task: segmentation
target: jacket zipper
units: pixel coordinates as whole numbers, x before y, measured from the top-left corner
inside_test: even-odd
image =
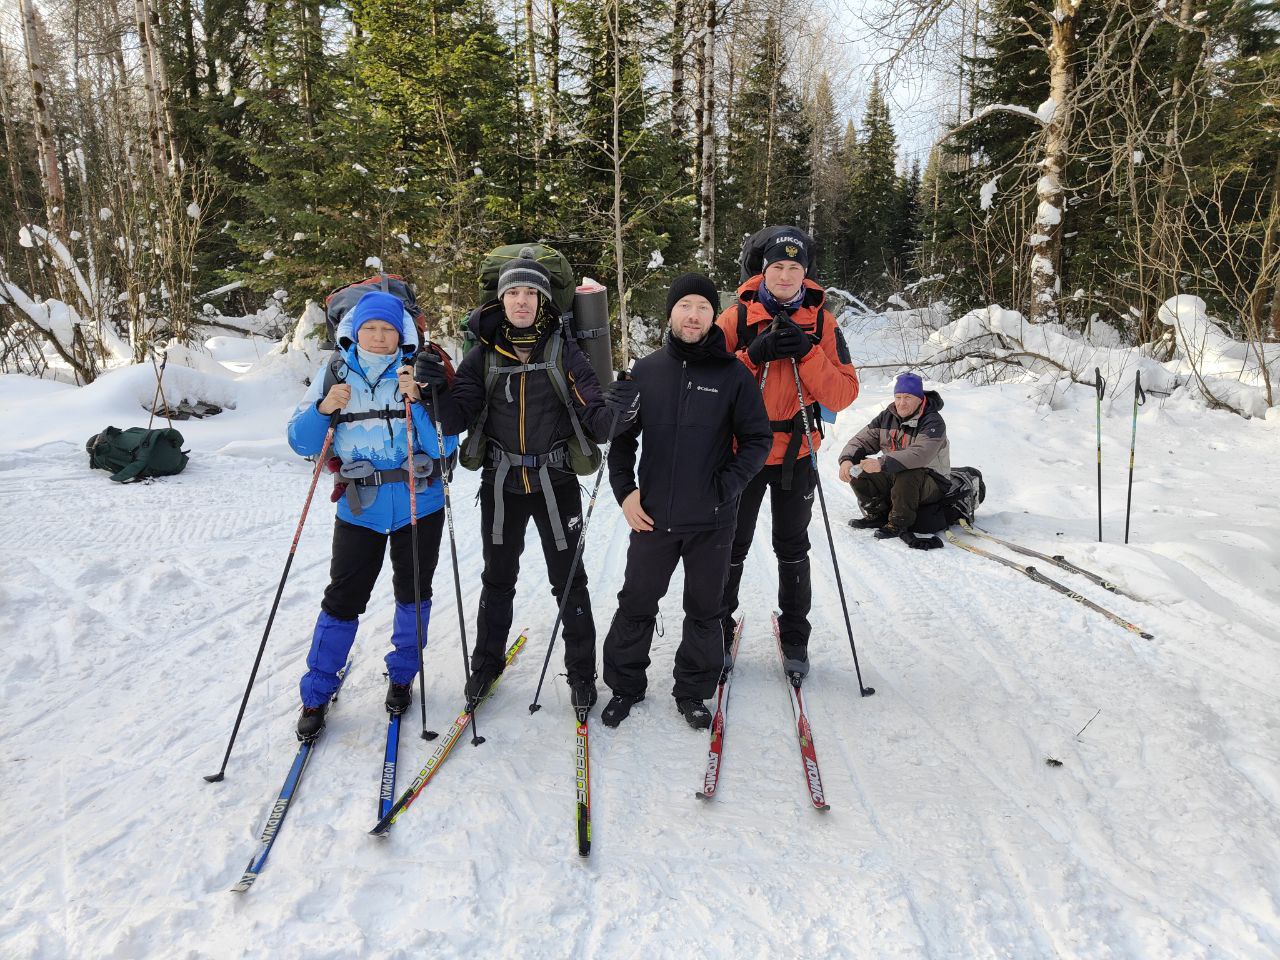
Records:
[[[521,373],[520,390],[519,432],[520,436],[520,450],[521,454],[526,454],[525,421],[525,389],[527,373]],[[527,467],[522,467],[522,477],[526,494],[532,492],[529,480]]]
[[[691,381],[686,381],[686,373],[687,361],[682,361],[680,381],[677,386],[675,427],[672,445],[673,452],[678,450],[678,438],[682,414],[682,404],[684,397],[691,385]],[[678,458],[673,457],[672,463],[667,510],[667,514],[669,525],[673,519],[673,502]],[[668,525],[667,532],[672,532],[672,527]],[[681,382],[685,384],[683,391],[680,386]]]

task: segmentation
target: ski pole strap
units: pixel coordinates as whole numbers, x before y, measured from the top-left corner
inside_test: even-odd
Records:
[[[543,492],[557,550],[567,550],[567,541],[551,482],[548,466],[560,467],[569,461],[567,447],[561,446],[545,454],[525,454],[511,453],[491,444],[488,451],[490,464],[496,467],[494,479],[494,517],[491,535],[493,545],[502,545],[505,514],[505,480],[512,467],[535,469]]]
[[[1095,367],[1095,387],[1099,403],[1105,397],[1106,381],[1101,374],[1100,368]]]
[[[1138,370],[1135,375],[1135,405],[1145,405],[1147,396],[1141,385],[1141,374]]]

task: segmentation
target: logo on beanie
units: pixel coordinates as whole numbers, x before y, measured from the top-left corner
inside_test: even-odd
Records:
[[[785,252],[788,257],[794,258],[799,252],[799,248],[793,245],[789,245],[785,247]]]

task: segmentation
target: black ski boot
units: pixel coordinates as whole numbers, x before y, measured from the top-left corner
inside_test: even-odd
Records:
[[[690,698],[677,699],[676,705],[679,711],[691,727],[695,729],[706,729],[710,727],[712,719],[711,714],[703,702],[699,700]]]
[[[849,519],[848,524],[851,528],[858,529],[874,529],[886,526],[887,522],[887,517],[882,515],[869,515],[861,517]]]
[[[629,714],[633,706],[637,703],[643,701],[643,696],[633,697],[614,695],[602,711],[601,715],[602,723],[611,728],[616,728]]]
[[[297,723],[297,736],[299,741],[306,742],[314,740],[318,737],[325,727],[328,701],[319,706],[313,707],[304,707]]]
[[[809,671],[809,663],[807,655],[807,647],[803,645],[785,643],[781,645],[784,670],[789,676],[802,680],[806,677]]]
[[[570,680],[571,704],[580,717],[585,715],[597,703],[597,693],[594,678],[587,678],[578,680]]]
[[[412,680],[408,683],[400,684],[389,682],[385,703],[388,712],[394,715],[403,714],[411,704],[412,696]]]
[[[501,671],[491,667],[486,667],[479,669],[472,669],[470,679],[465,688],[465,693],[468,707],[474,708],[484,697],[489,691],[500,675]]]
[[[875,539],[882,540],[900,538],[903,532],[899,530],[889,523],[886,523],[875,531],[873,535]]]

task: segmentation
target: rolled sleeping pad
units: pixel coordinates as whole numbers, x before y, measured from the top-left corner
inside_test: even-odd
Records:
[[[614,381],[607,289],[593,280],[576,287],[574,295],[572,329],[579,346],[586,354],[601,386],[607,386]]]

